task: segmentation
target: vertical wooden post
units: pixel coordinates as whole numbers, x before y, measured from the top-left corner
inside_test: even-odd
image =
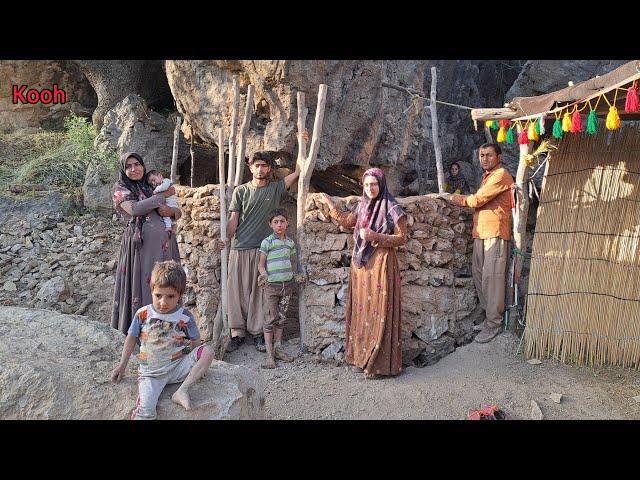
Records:
[[[253,99],[254,89],[253,85],[249,85],[248,88],[243,122],[240,130],[240,134],[238,142],[236,168],[234,186],[240,185],[242,179],[242,175],[244,171],[244,157],[248,130],[253,110]]]
[[[521,144],[519,147],[519,162],[515,180],[516,186],[516,197],[517,201],[516,214],[514,220],[514,239],[515,247],[525,254],[526,244],[526,227],[529,204],[528,188],[529,172],[528,168],[525,162],[525,158],[529,150],[529,144]],[[515,266],[515,283],[519,283],[522,266],[522,255],[516,255]],[[518,134],[523,128],[518,125]]]
[[[218,134],[219,156],[220,194],[220,239],[225,241],[226,246],[221,252],[221,265],[220,286],[221,296],[220,300],[221,306],[221,317],[222,329],[220,343],[220,358],[221,360],[226,350],[230,334],[227,315],[228,309],[228,294],[227,290],[228,264],[228,251],[229,247],[226,240],[227,217],[226,194],[226,190],[224,178],[225,170],[224,141],[222,128],[218,128]]]
[[[238,75],[234,75],[232,87],[233,91],[232,116],[229,141],[229,160],[227,182],[228,187],[233,187],[235,178],[235,162],[236,142],[238,115],[240,97],[239,90]]]
[[[442,162],[442,157],[438,132],[438,126],[436,106],[436,94],[437,74],[436,67],[432,67],[431,70],[432,79],[430,95],[430,109],[432,122],[432,135],[435,152],[438,186],[439,193],[445,193],[444,184],[444,174]]]
[[[179,142],[179,133],[181,122],[181,117],[178,115],[176,119],[176,125],[174,130],[173,143],[173,147],[171,167],[170,178],[172,184],[175,183],[177,174],[177,161]]]
[[[320,143],[326,101],[327,85],[321,84],[319,88],[311,145],[309,154],[305,159],[306,143],[302,137],[305,127],[305,123],[308,110],[305,106],[305,98],[303,92],[298,92],[297,96],[298,108],[298,162],[300,166],[300,175],[298,180],[297,207],[297,230],[298,258],[302,268],[306,270],[307,252],[304,251],[304,230],[303,226],[304,212],[311,176],[314,168]],[[299,297],[299,315],[301,342],[301,348],[304,349],[308,343],[306,325],[306,306],[302,291]]]
[[[193,147],[194,139],[193,128],[190,124],[190,146],[191,166],[190,183],[190,187],[193,188],[194,184],[195,157]]]

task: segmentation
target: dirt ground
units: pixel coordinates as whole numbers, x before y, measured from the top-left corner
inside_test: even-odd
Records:
[[[546,419],[559,420],[596,419],[640,420],[640,403],[632,398],[640,394],[640,371],[611,367],[593,368],[565,365],[548,359],[537,365],[530,365],[518,351],[519,338],[512,334],[504,333],[488,344],[473,343],[460,347],[437,363],[423,368],[409,367],[398,377],[368,380],[354,367],[318,363],[312,355],[300,356],[292,363],[279,362],[277,370],[260,369],[264,356],[248,341],[237,350],[225,356],[225,361],[259,369],[266,381],[265,404],[266,417],[270,419],[413,419],[464,420],[468,410],[484,404],[496,404],[512,419],[531,419],[531,399],[536,401]],[[286,351],[294,355],[299,349],[299,339],[286,341]],[[553,393],[562,394],[561,404],[555,403],[549,396]]]

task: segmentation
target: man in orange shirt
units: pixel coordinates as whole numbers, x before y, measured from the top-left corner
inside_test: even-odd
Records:
[[[458,205],[475,208],[472,235],[474,239],[472,266],[472,273],[481,308],[485,311],[485,319],[481,325],[481,330],[474,340],[479,343],[490,342],[502,329],[502,318],[505,303],[506,267],[509,254],[509,242],[511,238],[511,205],[513,178],[501,164],[501,147],[494,143],[486,143],[479,148],[479,161],[485,171],[480,187],[476,193],[470,195],[444,194],[440,196]]]

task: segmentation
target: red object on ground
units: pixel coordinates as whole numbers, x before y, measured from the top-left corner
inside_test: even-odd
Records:
[[[506,414],[495,405],[485,405],[480,409],[471,409],[468,411],[467,418],[469,420],[503,420],[507,419]]]

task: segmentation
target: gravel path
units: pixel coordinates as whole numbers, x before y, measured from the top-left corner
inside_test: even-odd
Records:
[[[474,343],[461,347],[434,365],[423,368],[409,367],[397,378],[366,380],[356,367],[317,363],[313,355],[300,356],[291,364],[280,362],[276,370],[260,369],[266,381],[266,417],[272,419],[424,419],[457,420],[464,419],[469,408],[475,408],[483,404],[496,404],[513,419],[531,419],[531,400],[536,401],[546,419],[640,419],[640,404],[632,398],[640,394],[640,371],[619,368],[591,368],[566,365],[550,360],[534,365],[527,363],[521,354],[515,355],[519,339],[512,334],[504,333],[488,344]],[[240,348],[224,357],[226,361],[258,369],[264,358],[249,341]],[[291,355],[298,351],[298,338],[286,342],[286,349]],[[549,397],[553,392],[562,394],[561,404],[556,403]]]

